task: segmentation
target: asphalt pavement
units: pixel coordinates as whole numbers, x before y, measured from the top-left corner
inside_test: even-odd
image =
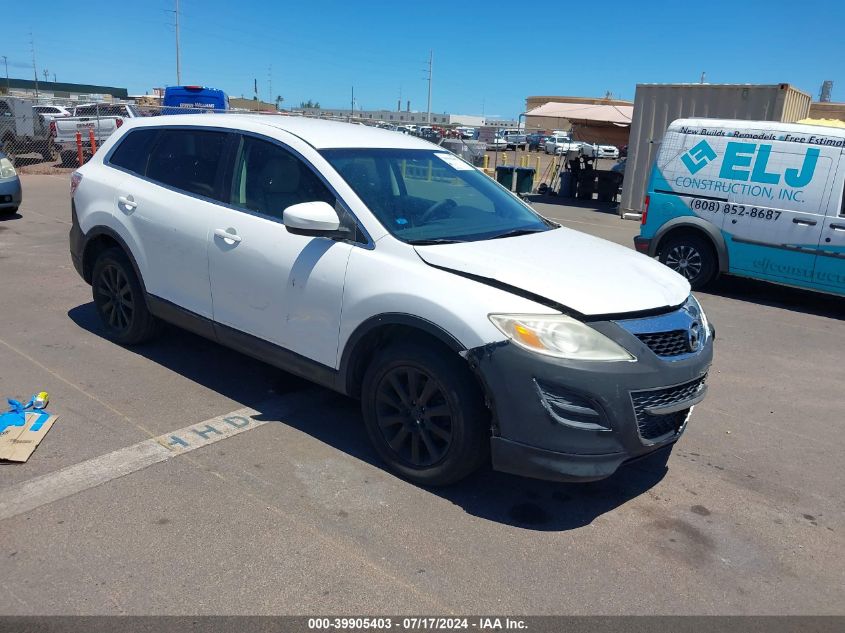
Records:
[[[587,484],[555,484],[482,471],[454,487],[424,490],[385,472],[368,442],[356,403],[198,337],[169,327],[158,341],[128,350],[103,338],[87,286],[75,273],[68,256],[69,188],[67,175],[25,175],[22,213],[0,221],[0,396],[23,397],[47,389],[58,421],[26,464],[0,464],[0,614],[516,614],[845,614],[845,432],[845,323],[845,300],[751,281],[726,278],[698,296],[717,330],[716,359],[709,378],[710,390],[664,468],[657,460],[628,466],[608,480]],[[568,227],[630,246],[638,225],[592,205],[572,206],[550,199],[535,202],[535,209]],[[179,453],[164,455],[155,447],[176,437],[188,446]]]

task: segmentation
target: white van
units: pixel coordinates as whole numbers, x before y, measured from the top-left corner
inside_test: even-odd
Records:
[[[626,462],[672,445],[685,429],[693,406],[705,396],[705,378],[713,355],[713,333],[686,280],[664,266],[623,247],[553,224],[472,165],[423,139],[370,127],[304,118],[209,114],[201,116],[161,116],[127,122],[72,178],[70,249],[75,268],[90,285],[105,334],[120,344],[137,344],[153,336],[165,320],[362,401],[364,423],[375,448],[392,470],[418,483],[443,485],[469,474],[491,454],[494,469],[559,480],[603,478]]]
[[[704,286],[721,272],[756,278],[845,296],[845,129],[809,125],[733,120],[683,119],[672,122],[663,138],[649,183],[640,236],[634,239],[637,250],[654,256],[686,277],[694,289]]]

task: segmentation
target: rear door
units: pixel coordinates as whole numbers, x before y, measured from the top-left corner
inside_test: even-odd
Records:
[[[207,256],[208,227],[221,196],[224,155],[229,134],[225,131],[208,128],[142,128],[130,132],[111,157],[110,162],[130,172],[117,187],[115,213],[121,220],[137,250],[135,254],[148,293],[209,319],[212,315]],[[127,142],[138,143],[135,151]]]
[[[301,155],[315,151],[291,135],[287,145],[263,137],[244,135],[237,138],[234,165],[227,180],[231,182],[228,205],[215,207],[210,218],[208,238],[208,264],[215,322],[227,327],[218,329],[219,339],[242,349],[255,344],[239,333],[245,333],[332,368],[336,367],[341,305],[347,264],[352,246],[348,243],[321,237],[308,237],[289,233],[282,221],[285,208],[298,203],[321,200],[340,208],[333,194]]]

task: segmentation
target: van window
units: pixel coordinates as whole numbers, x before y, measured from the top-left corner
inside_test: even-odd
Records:
[[[305,202],[322,201],[335,205],[335,197],[309,167],[298,158],[278,145],[252,137],[246,136],[242,138],[233,178],[230,204],[282,220],[284,209],[292,205]]]
[[[155,128],[135,130],[129,133],[123,138],[109,159],[108,163],[142,176],[146,174],[148,159],[150,155],[150,150],[158,134],[159,130]]]
[[[149,159],[146,176],[155,181],[194,194],[214,198],[216,194],[216,178],[227,137],[225,132],[195,129],[163,129]]]

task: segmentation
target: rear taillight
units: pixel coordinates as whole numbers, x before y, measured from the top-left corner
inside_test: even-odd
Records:
[[[116,120],[116,128],[118,128],[122,126],[124,122],[125,121],[121,118],[119,116]]]
[[[70,186],[70,191],[71,197],[73,197],[83,177],[81,173],[77,172],[74,172],[71,177]]]
[[[641,225],[645,225],[647,221],[647,218],[650,201],[650,196],[646,195],[644,200],[644,204],[643,209],[641,220]]]
[[[57,129],[56,122],[54,121],[50,121],[49,128],[50,132],[50,136],[54,138],[57,136]]]

